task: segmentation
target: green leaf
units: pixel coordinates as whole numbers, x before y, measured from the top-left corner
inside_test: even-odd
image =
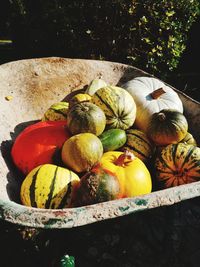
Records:
[[[172,10],[170,11],[166,11],[166,15],[169,17],[173,16],[175,13],[176,12]]]
[[[75,267],[75,258],[73,256],[65,255],[61,258],[60,263],[60,267]]]

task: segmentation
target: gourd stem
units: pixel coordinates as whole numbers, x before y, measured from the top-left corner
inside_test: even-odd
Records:
[[[113,163],[118,166],[123,166],[121,167],[125,166],[125,164],[130,162],[134,160],[135,157],[133,153],[127,150],[125,150],[125,152],[119,156],[115,162]]]
[[[162,95],[165,93],[166,93],[164,89],[162,88],[163,87],[159,88],[154,91],[150,94],[153,99],[157,99]]]
[[[166,115],[162,112],[161,111],[158,115],[159,122],[160,121],[164,121],[166,119]]]

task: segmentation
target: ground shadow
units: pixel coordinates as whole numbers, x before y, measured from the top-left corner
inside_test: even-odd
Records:
[[[24,178],[24,174],[16,167],[12,159],[11,154],[12,145],[19,134],[27,127],[37,122],[38,121],[26,121],[28,122],[23,122],[15,126],[14,131],[9,133],[11,138],[12,139],[3,141],[0,146],[0,151],[9,171],[7,175],[7,180],[8,182],[6,188],[9,199],[15,202],[20,203],[20,197],[19,199],[20,194],[20,190],[21,184]]]

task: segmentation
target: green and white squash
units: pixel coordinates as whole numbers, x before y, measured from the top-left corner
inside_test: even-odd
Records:
[[[122,148],[123,151],[128,150],[132,152],[133,154],[144,162],[145,162],[149,161],[152,157],[154,153],[155,148],[154,146],[148,137],[143,131],[136,129],[130,129],[126,131],[127,140],[126,143]]]
[[[91,95],[91,96],[94,95],[95,92],[99,89],[103,87],[106,87],[107,85],[107,84],[104,80],[100,78],[95,78],[97,79],[93,79],[90,83],[86,89],[85,93]]]
[[[89,94],[83,93],[79,93],[75,95],[69,100],[69,109],[72,108],[73,105],[84,102],[89,102],[91,100],[91,96]]]
[[[179,142],[181,142],[192,145],[197,146],[197,143],[195,139],[191,133],[187,132],[186,136]]]
[[[136,105],[131,95],[125,90],[120,87],[114,86],[108,86],[98,89],[93,96],[91,101],[98,106],[103,110],[106,116],[106,128],[108,129],[113,128],[117,128],[125,130],[131,127],[133,124],[135,120],[136,114]]]
[[[44,121],[53,121],[62,120],[66,120],[67,114],[69,107],[69,103],[64,101],[62,102],[58,102],[51,105],[46,111],[43,116],[41,120]]]
[[[26,177],[23,182],[21,187],[20,194],[22,204],[31,207],[50,209],[66,208],[70,206],[72,201],[73,196],[75,189],[79,183],[79,178],[77,174],[68,169],[52,164],[45,164],[37,167],[32,170]]]

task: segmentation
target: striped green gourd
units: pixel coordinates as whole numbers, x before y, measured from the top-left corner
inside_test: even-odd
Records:
[[[117,128],[125,130],[131,127],[133,124],[135,120],[136,114],[136,106],[135,102],[130,94],[125,90],[120,87],[114,86],[108,86],[98,89],[92,97],[91,101],[98,106],[103,110],[106,116],[106,125],[107,129],[112,128]]]
[[[125,145],[122,148],[122,150],[130,150],[133,154],[144,162],[146,162],[150,159],[151,159],[154,153],[154,147],[152,144],[152,143],[144,132],[140,130],[136,129],[130,129],[126,131],[127,140]]]
[[[99,135],[104,131],[106,124],[106,118],[104,112],[96,105],[92,103],[88,102],[81,102],[72,106],[69,110],[67,117],[67,124],[68,128],[72,135],[75,135],[81,133],[92,133],[98,136]]]
[[[156,176],[162,187],[166,188],[194,182],[199,181],[200,179],[200,148],[195,146],[183,143],[178,143],[176,144],[171,144],[162,149],[160,154],[156,157],[155,164]]]
[[[20,194],[22,204],[31,207],[50,209],[65,208],[70,206],[75,189],[79,182],[79,178],[78,175],[68,169],[51,164],[45,164],[37,167],[32,170],[26,177],[23,182],[21,187]]]
[[[62,101],[64,102],[59,102],[55,103],[48,108],[44,114],[41,120],[44,121],[53,121],[62,120],[66,120],[67,114],[69,108],[69,104],[70,103]]]

